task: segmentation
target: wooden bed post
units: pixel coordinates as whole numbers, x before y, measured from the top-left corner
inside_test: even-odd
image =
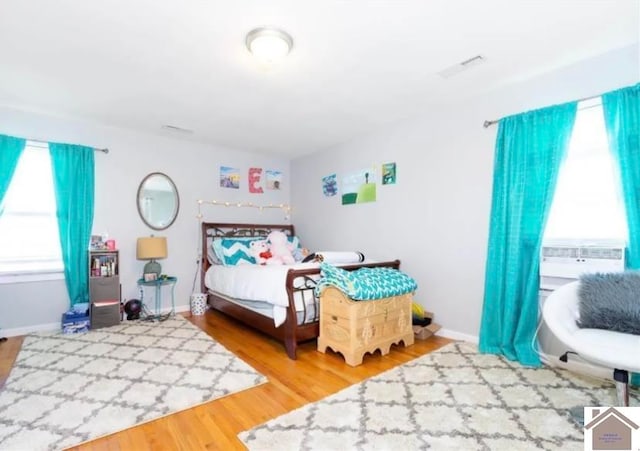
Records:
[[[295,329],[297,325],[295,323],[296,318],[294,315],[293,320],[294,324],[291,324],[292,320],[291,315],[287,315],[287,318],[283,327],[285,327],[285,332],[284,343],[287,354],[290,359],[296,360],[297,356],[296,354],[297,348],[297,342],[295,334]]]
[[[209,227],[208,223],[202,222],[201,225],[201,237],[202,241],[201,254],[200,259],[201,257],[200,277],[201,293],[208,293],[207,289],[205,285],[205,276],[206,272],[209,268],[210,264],[208,258],[208,248],[207,231]]]

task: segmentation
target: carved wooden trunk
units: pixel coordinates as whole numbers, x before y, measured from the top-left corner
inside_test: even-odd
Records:
[[[320,296],[320,332],[318,340],[318,351],[325,353],[328,346],[343,355],[347,364],[354,366],[361,364],[365,353],[372,353],[379,348],[383,356],[388,353],[392,344],[398,344],[402,341],[406,347],[414,343],[414,333],[412,329],[412,294],[408,294],[375,300],[353,301],[341,291],[333,287],[327,287]]]

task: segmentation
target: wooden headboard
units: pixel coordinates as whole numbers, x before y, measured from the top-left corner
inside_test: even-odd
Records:
[[[270,232],[275,230],[284,232],[288,236],[294,236],[294,225],[256,224],[215,223],[209,222],[204,222],[201,224],[202,246],[201,269],[201,288],[203,293],[207,292],[204,282],[204,275],[211,265],[207,256],[208,246],[211,246],[212,240],[216,238],[251,237],[266,237]]]

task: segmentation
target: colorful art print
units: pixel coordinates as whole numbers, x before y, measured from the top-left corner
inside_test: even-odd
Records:
[[[396,163],[394,162],[392,163],[386,163],[382,165],[382,185],[396,184]]]
[[[248,174],[248,178],[249,192],[252,193],[263,193],[262,182],[262,172],[263,172],[262,168],[249,168]]]
[[[355,171],[344,176],[342,186],[342,204],[344,205],[377,201],[376,200],[375,170],[370,168],[358,171]]]
[[[338,191],[337,182],[337,174],[332,174],[322,178],[322,186],[323,194],[327,197],[331,197],[336,195]]]
[[[220,166],[220,187],[226,188],[239,189],[240,179],[240,173],[239,169],[225,166]]]
[[[275,170],[266,170],[266,185],[267,189],[274,190],[280,190],[282,181],[282,172]]]

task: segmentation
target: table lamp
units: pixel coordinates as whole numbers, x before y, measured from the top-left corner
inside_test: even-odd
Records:
[[[161,271],[161,265],[155,260],[158,259],[166,258],[168,254],[167,249],[167,242],[165,237],[155,237],[153,236],[149,237],[137,238],[137,260],[149,260],[149,262],[144,265],[143,274],[156,274],[156,278],[159,278]]]

